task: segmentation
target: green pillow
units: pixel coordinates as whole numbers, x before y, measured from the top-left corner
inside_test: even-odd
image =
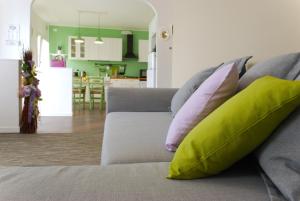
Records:
[[[272,132],[300,103],[300,81],[291,81],[275,78],[270,76],[266,76],[257,80],[244,90],[230,99],[213,112],[196,126],[187,136],[178,148],[170,165],[168,178],[173,179],[193,179],[205,177],[217,174],[231,166],[236,162],[241,159],[252,151],[266,139]]]

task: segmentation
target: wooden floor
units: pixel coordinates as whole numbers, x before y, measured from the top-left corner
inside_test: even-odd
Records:
[[[87,110],[81,110],[75,109],[73,117],[41,117],[38,134],[0,134],[0,166],[41,166],[64,165],[100,165],[100,153],[102,142],[103,130],[105,117],[105,113],[96,109],[92,111]]]

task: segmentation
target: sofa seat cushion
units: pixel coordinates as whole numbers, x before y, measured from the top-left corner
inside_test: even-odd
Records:
[[[205,179],[189,181],[174,181],[166,179],[167,172],[169,163],[144,163],[140,164],[127,164],[106,166],[102,167],[96,166],[66,167],[0,167],[0,201],[40,201],[47,200],[64,201],[68,200],[77,201],[161,201],[240,201],[265,201],[269,200],[266,189],[263,182],[256,172],[252,170],[244,170],[239,172],[236,170],[228,171],[218,176]]]
[[[115,112],[109,113],[106,118],[103,143],[102,150],[101,165],[105,165],[125,163],[159,162],[169,162],[172,160],[173,154],[166,150],[164,144],[170,123],[171,123],[172,119],[171,113],[165,112]]]

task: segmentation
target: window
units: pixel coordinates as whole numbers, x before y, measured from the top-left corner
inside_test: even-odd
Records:
[[[38,35],[37,40],[37,68],[41,69],[44,68],[50,67],[49,52],[49,42],[41,37],[42,36]]]

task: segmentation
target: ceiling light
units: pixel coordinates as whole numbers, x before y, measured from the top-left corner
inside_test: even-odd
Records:
[[[75,39],[75,43],[80,43],[78,44],[84,43],[84,41],[81,37],[77,37],[79,38]]]
[[[132,31],[123,30],[122,32],[121,30],[121,34],[124,35],[132,35],[133,34]]]
[[[104,43],[104,41],[100,38],[97,39],[93,42],[98,45],[100,45]]]

